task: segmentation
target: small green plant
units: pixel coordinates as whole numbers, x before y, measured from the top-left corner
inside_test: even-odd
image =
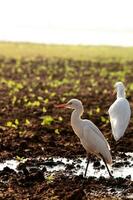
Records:
[[[47,126],[51,125],[51,124],[54,120],[52,116],[48,115],[46,115],[40,118],[42,119],[41,125],[49,125]]]
[[[22,157],[16,156],[16,160],[20,162],[24,163],[28,160],[26,158]]]
[[[44,113],[48,112],[47,111],[47,110],[44,106],[42,109],[43,114]]]
[[[17,119],[15,119],[15,123],[18,127],[19,124],[19,120]]]
[[[93,110],[91,109],[87,112],[89,116],[92,116],[93,114]]]
[[[19,125],[19,120],[17,119],[15,119],[14,122],[10,121],[7,121],[5,125],[8,127],[17,129]]]
[[[31,124],[29,120],[27,119],[25,119],[25,124],[24,122],[25,126],[29,126]]]
[[[26,104],[27,107],[39,107],[40,105],[40,101],[37,100],[32,102],[30,101],[29,100]]]
[[[96,108],[96,113],[100,113],[100,111],[101,111],[99,107]]]
[[[63,119],[60,115],[58,118],[59,121],[63,121]]]
[[[45,104],[48,104],[49,100],[47,97],[44,101]]]
[[[101,122],[108,124],[109,123],[109,119],[107,119],[103,116],[101,116],[100,120],[101,118]]]
[[[47,176],[46,179],[47,183],[50,183],[54,181],[54,175],[50,174],[52,175]]]
[[[17,99],[16,95],[15,97],[14,95],[12,99],[12,104],[14,105],[16,103]]]
[[[60,134],[59,129],[55,129],[55,132],[58,136]]]

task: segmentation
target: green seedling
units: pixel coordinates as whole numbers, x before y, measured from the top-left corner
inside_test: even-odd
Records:
[[[18,125],[17,125],[11,121],[7,121],[5,125],[8,127],[17,129],[18,127]]]
[[[22,157],[16,156],[16,160],[22,163],[24,163],[28,160],[26,158]]]
[[[30,101],[29,100],[26,104],[27,107],[39,107],[40,105],[40,101],[37,100],[32,102]]]
[[[49,125],[47,126],[52,125],[50,124],[54,121],[53,117],[49,116],[51,115],[47,115],[40,118],[42,119],[41,125]]]
[[[25,123],[23,123],[27,126],[29,126],[31,124],[29,120],[27,119],[25,119]]]
[[[96,108],[96,113],[100,113],[100,111],[101,111],[99,107]]]
[[[107,119],[103,116],[101,116],[100,120],[101,118],[101,122],[108,124],[109,123],[109,119]]]
[[[17,99],[16,95],[15,97],[14,95],[12,99],[12,104],[14,105],[16,103]]]
[[[52,175],[47,176],[46,179],[47,183],[50,183],[54,181],[54,175],[50,174]]]
[[[63,119],[60,115],[58,118],[59,121],[63,121]]]
[[[92,116],[93,114],[93,110],[91,109],[87,112],[89,116]]]
[[[43,114],[44,113],[48,112],[47,111],[47,110],[44,106],[42,109]]]
[[[59,129],[55,129],[55,132],[58,136],[60,134]]]
[[[44,101],[45,104],[48,104],[49,100],[47,97]]]

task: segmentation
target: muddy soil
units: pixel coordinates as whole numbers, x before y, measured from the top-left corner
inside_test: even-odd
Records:
[[[27,158],[34,161],[37,167],[37,157],[40,156],[47,157],[58,156],[77,159],[79,157],[85,157],[86,153],[70,126],[70,117],[71,111],[55,109],[54,105],[68,100],[72,98],[77,98],[83,101],[85,112],[83,117],[89,118],[98,126],[105,136],[110,144],[113,158],[120,152],[133,152],[133,122],[132,118],[124,136],[119,142],[115,142],[111,134],[107,111],[109,107],[116,98],[112,95],[113,89],[113,85],[116,81],[120,80],[125,82],[127,86],[127,96],[132,109],[133,105],[133,92],[132,85],[133,75],[132,70],[133,64],[132,62],[124,64],[116,63],[105,63],[85,61],[74,61],[70,59],[63,60],[59,58],[48,59],[40,57],[35,58],[31,60],[23,58],[18,60],[1,57],[0,60],[0,161],[3,162],[7,159],[17,159],[22,160]],[[129,177],[125,178],[114,178],[114,179],[102,177],[99,178],[91,177],[84,178],[82,174],[78,175],[71,174],[68,168],[69,173],[60,171],[51,176],[44,167],[43,169],[37,168],[27,170],[27,162],[25,166],[18,168],[18,172],[7,167],[0,172],[0,199],[14,199],[18,200],[25,199],[29,200],[36,199],[40,200],[47,199],[133,199],[133,183]],[[53,120],[44,121],[44,116],[50,116]],[[90,155],[90,161],[95,160],[94,156]]]

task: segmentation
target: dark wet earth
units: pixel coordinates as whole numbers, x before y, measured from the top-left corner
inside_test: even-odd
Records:
[[[86,159],[80,158],[76,159],[56,158],[45,158],[39,157],[35,159],[30,158],[21,160],[9,160],[0,164],[1,189],[1,195],[2,199],[52,199],[54,195],[54,199],[103,199],[103,197],[107,197],[104,199],[132,199],[133,189],[133,153],[120,153],[114,161],[113,159],[113,165],[110,167],[113,178],[110,178],[107,172],[103,163],[96,159],[90,162],[88,170],[87,177],[84,177],[84,172],[86,164]]]
[[[132,71],[133,63],[126,63],[126,65],[118,63],[104,63],[83,61],[64,60],[57,58],[51,60],[40,58],[30,60],[22,59],[18,60],[12,59],[0,58],[0,199],[5,200],[58,200],[93,200],[98,199],[102,200],[121,199],[133,199],[133,119],[131,118],[129,126],[123,138],[117,143],[112,139],[107,111],[110,105],[115,99],[112,95],[113,83],[119,80],[125,81],[127,85],[128,95],[128,99],[132,109],[133,105],[133,90],[132,85],[133,75]],[[80,98],[85,106],[85,113],[83,117],[91,119],[100,129],[107,139],[111,147],[113,162],[110,168],[113,178],[110,178],[105,167],[103,162],[99,160],[92,155],[88,155],[90,160],[87,177],[84,177],[84,172],[86,165],[86,153],[70,126],[70,117],[71,111],[65,111],[55,110],[54,105],[61,102],[67,101],[72,98]],[[45,115],[52,118],[44,119]],[[77,86],[74,85],[75,79]]]

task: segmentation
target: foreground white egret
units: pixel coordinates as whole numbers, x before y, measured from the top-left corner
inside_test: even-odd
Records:
[[[130,118],[131,114],[131,112],[129,103],[126,98],[125,92],[125,88],[122,82],[117,82],[115,85],[115,86],[117,93],[117,99],[115,101],[110,107],[108,113],[109,111],[109,115],[112,129],[112,133],[114,137],[115,140],[117,141],[123,136],[126,129],[129,123]]]
[[[83,108],[82,102],[77,99],[71,99],[71,100],[67,102],[69,103],[57,105],[56,107],[59,108],[67,108],[74,109],[71,116],[71,125],[75,133],[79,138],[81,142],[81,143],[87,152],[88,153],[92,153],[103,159],[104,162],[110,176],[112,176],[107,165],[107,163],[110,164],[112,163],[112,156],[111,156],[109,144],[107,142],[101,131],[100,131],[94,123],[89,120],[85,119],[81,119],[84,109]],[[85,177],[86,175],[89,162],[89,158],[88,160],[85,172]]]

